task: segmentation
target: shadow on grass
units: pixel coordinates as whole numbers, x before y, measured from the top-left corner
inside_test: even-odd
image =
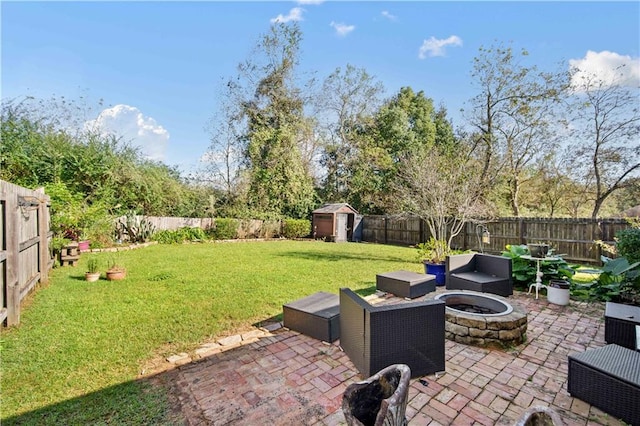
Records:
[[[23,414],[2,419],[2,425],[43,425],[120,424],[177,425],[186,424],[183,417],[176,405],[172,405],[168,394],[169,384],[175,375],[171,370],[151,377],[134,380],[109,387],[78,397],[63,401]]]

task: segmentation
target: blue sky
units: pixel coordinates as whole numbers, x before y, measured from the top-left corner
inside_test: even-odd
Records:
[[[447,106],[456,126],[463,124],[458,112],[477,92],[470,75],[478,47],[502,43],[529,50],[531,63],[544,70],[567,69],[570,59],[592,70],[628,61],[632,80],[640,79],[640,2],[345,2],[341,1],[255,2],[24,2],[1,1],[2,100],[29,95],[47,98],[55,95],[73,99],[83,95],[94,101],[103,98],[105,111],[100,117],[101,124],[139,145],[148,156],[187,171],[194,169],[209,145],[208,121],[217,111],[221,80],[236,75],[236,65],[248,58],[253,47],[275,19],[298,21],[303,34],[300,64],[301,72],[313,72],[321,80],[337,68],[350,64],[363,69],[383,83],[389,97],[406,85]]]

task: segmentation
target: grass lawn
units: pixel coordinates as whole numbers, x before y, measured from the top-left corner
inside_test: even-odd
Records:
[[[375,273],[402,269],[423,272],[423,266],[417,262],[415,249],[373,244],[274,241],[265,242],[212,243],[169,246],[157,245],[142,249],[117,253],[119,260],[129,270],[125,281],[108,281],[84,282],[84,274],[88,255],[83,255],[79,266],[59,268],[52,271],[49,284],[41,287],[29,297],[22,311],[20,326],[3,331],[1,335],[1,417],[4,424],[174,424],[163,388],[136,379],[146,362],[155,357],[193,350],[204,341],[250,329],[251,325],[275,317],[281,318],[283,304],[321,290],[337,293],[340,287],[349,287],[365,294],[375,292]],[[111,253],[99,253],[103,272]]]

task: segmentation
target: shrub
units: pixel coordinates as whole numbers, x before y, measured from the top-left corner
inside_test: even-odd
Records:
[[[310,233],[311,228],[311,224],[309,220],[305,219],[285,219],[283,225],[283,236],[286,238],[300,238],[307,237]]]
[[[178,244],[187,241],[194,242],[208,240],[207,235],[204,230],[198,227],[184,227],[176,230],[164,230],[158,231],[152,236],[153,240],[161,244]]]
[[[179,230],[183,238],[183,241],[193,241],[191,242],[199,241],[203,241],[208,239],[206,232],[202,228],[198,227],[184,227]]]
[[[640,261],[630,264],[625,257],[619,257],[615,259],[611,259],[603,256],[602,259],[604,263],[598,278],[590,283],[584,284],[578,284],[573,294],[581,299],[604,301],[618,301],[625,302],[624,298],[634,302],[640,298]]]
[[[616,238],[617,242],[616,246],[618,255],[626,258],[630,264],[631,263],[640,262],[640,228],[629,228],[616,232]]]
[[[183,242],[182,236],[179,232],[172,230],[159,230],[152,236],[152,240],[156,241],[161,244],[174,244]]]
[[[216,218],[213,229],[211,231],[213,238],[219,240],[230,239],[234,239],[237,237],[238,225],[238,220],[229,218]]]

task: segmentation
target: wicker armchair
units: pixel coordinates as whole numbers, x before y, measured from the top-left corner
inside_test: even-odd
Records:
[[[512,262],[510,258],[499,256],[477,253],[466,254],[447,256],[446,261],[446,289],[451,290],[468,290],[495,294],[507,297],[513,294],[512,269]]]
[[[349,289],[344,287],[340,291],[340,345],[362,375],[368,377],[392,364],[405,364],[409,366],[413,378],[445,370],[445,302],[437,300],[433,300],[381,306],[373,306]]]

